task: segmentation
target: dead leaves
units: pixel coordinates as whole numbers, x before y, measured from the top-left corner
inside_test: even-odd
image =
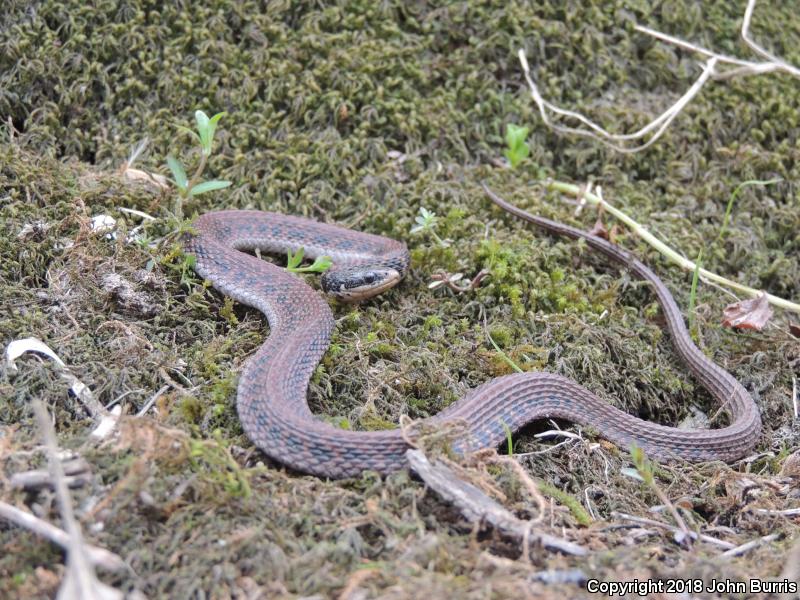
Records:
[[[759,331],[762,330],[773,314],[772,310],[769,304],[766,294],[762,293],[757,297],[752,299],[739,301],[726,307],[723,312],[724,318],[722,322],[722,326],[738,329],[750,329]]]

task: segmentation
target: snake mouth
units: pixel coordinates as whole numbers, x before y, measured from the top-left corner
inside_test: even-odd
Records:
[[[324,291],[329,294],[344,302],[351,303],[359,302],[381,293],[395,286],[402,278],[400,272],[392,268],[380,267],[371,267],[329,272],[323,275],[321,283]]]

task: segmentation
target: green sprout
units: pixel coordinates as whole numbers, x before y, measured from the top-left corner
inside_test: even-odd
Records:
[[[411,226],[410,233],[414,234],[426,231],[428,231],[431,235],[441,247],[449,247],[449,242],[441,238],[436,234],[435,229],[438,223],[438,218],[434,212],[428,211],[425,207],[420,207],[419,213],[415,218],[416,225]]]
[[[500,419],[500,422],[504,430],[506,435],[507,449],[507,454],[512,457],[513,453],[513,432],[503,419]]]
[[[520,162],[529,156],[530,152],[530,148],[526,141],[529,131],[528,127],[522,127],[509,123],[506,130],[506,138],[507,148],[504,154],[509,162],[511,168],[515,168]]]
[[[622,474],[642,482],[649,486],[655,485],[654,470],[654,465],[647,457],[643,449],[632,443],[630,450],[630,455],[635,467],[633,468],[628,467],[621,469]]]
[[[182,210],[182,202],[190,197],[198,196],[205,193],[226,188],[231,185],[231,181],[219,180],[200,181],[200,178],[205,167],[212,150],[213,140],[218,122],[226,113],[221,111],[210,118],[201,110],[196,110],[195,115],[197,131],[178,125],[178,129],[188,133],[199,143],[201,150],[200,161],[192,177],[188,177],[182,163],[172,155],[167,156],[167,164],[173,176],[173,181],[178,190],[179,195],[176,201],[176,213],[180,218]]]
[[[287,263],[286,270],[290,272],[300,273],[305,272],[312,272],[321,273],[329,269],[332,265],[332,259],[328,256],[318,256],[311,265],[304,267],[299,266],[303,260],[304,254],[304,248],[300,247],[294,254],[291,250],[287,250]]]

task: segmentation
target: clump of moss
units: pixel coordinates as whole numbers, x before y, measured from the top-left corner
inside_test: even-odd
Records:
[[[731,3],[587,4],[565,9],[563,2],[418,4],[403,2],[271,3],[269,11],[253,0],[158,6],[137,0],[87,5],[76,0],[10,1],[5,4],[0,31],[0,285],[9,309],[0,322],[2,340],[36,335],[49,343],[103,403],[119,402],[134,413],[168,380],[176,384],[140,427],[139,437],[159,443],[161,460],[137,462],[136,451],[85,450],[97,476],[90,488],[74,491],[79,508],[104,498],[103,531],[90,531],[91,540],[122,555],[141,578],[123,574],[118,581],[149,596],[198,595],[336,596],[352,580],[369,596],[473,596],[576,595],[575,586],[541,584],[537,574],[570,565],[598,577],[743,577],[781,573],[784,547],[764,544],[751,559],[723,561],[706,547],[687,554],[668,542],[629,547],[624,529],[598,529],[580,533],[606,551],[587,561],[538,553],[533,564],[486,560],[486,551],[516,558],[520,550],[497,538],[458,530],[461,520],[402,472],[381,480],[372,473],[347,483],[289,474],[251,447],[235,418],[235,383],[242,364],[269,334],[263,317],[223,298],[196,276],[170,234],[177,225],[164,214],[162,196],[125,183],[115,174],[134,143],[148,135],[152,152],[136,166],[158,172],[168,151],[189,152],[172,125],[196,109],[228,111],[209,170],[234,184],[229,191],[197,198],[196,210],[255,208],[298,214],[408,241],[413,268],[401,286],[357,309],[332,303],[338,326],[308,395],[312,410],[344,428],[375,429],[435,413],[505,368],[485,336],[495,330],[505,353],[525,370],[544,369],[570,376],[631,413],[675,424],[693,403],[711,415],[709,401],[675,358],[649,290],[575,243],[548,237],[502,214],[483,199],[482,180],[510,200],[547,217],[589,228],[597,217],[535,187],[543,175],[602,184],[607,197],[691,256],[717,235],[731,189],[746,179],[782,177],[787,183],[741,194],[722,245],[707,257],[709,268],[791,298],[800,294],[800,215],[791,182],[800,178],[797,150],[800,116],[791,103],[796,81],[770,76],[707,88],[648,152],[621,157],[589,141],[556,134],[541,123],[520,75],[515,52],[525,47],[545,97],[622,131],[632,131],[657,113],[696,73],[695,57],[633,32],[635,22],[685,37],[710,36],[709,45],[725,49],[737,37],[742,8]],[[795,340],[778,334],[733,334],[718,329],[715,316],[728,299],[701,285],[696,321],[700,346],[758,391],[765,425],[762,449],[796,450],[787,398],[799,358]],[[616,476],[625,456],[584,430],[587,441],[524,457],[526,468],[589,507],[602,520],[621,510],[651,517],[648,500]],[[35,396],[51,403],[63,445],[86,448],[86,414],[51,367],[25,356],[19,374],[0,373],[0,422],[11,431],[0,468],[21,469],[38,442],[28,406]],[[669,493],[707,521],[731,527],[733,544],[763,536],[766,520],[748,518],[734,470],[712,465],[678,469]],[[61,557],[28,532],[0,529],[0,597],[53,596],[36,573]],[[126,312],[94,283],[102,273],[131,274],[148,267],[165,285],[147,292],[163,310],[148,315]],[[755,12],[752,31],[795,64],[800,62],[789,3]],[[151,246],[91,235],[88,224],[94,214],[113,214],[125,233],[142,224],[119,208],[139,209],[158,218],[142,227]],[[509,121],[528,127],[531,156],[512,170],[494,168]],[[492,273],[477,290],[463,294],[427,287],[434,270],[475,274],[486,266]],[[421,205],[438,213],[447,249],[408,234]],[[649,260],[685,306],[690,282],[632,240],[622,241]],[[513,442],[520,452],[541,452],[541,443],[523,431]],[[781,458],[764,458],[749,467],[771,473]],[[766,491],[761,500],[782,508],[789,500]],[[564,528],[574,523],[556,511],[546,520]],[[4,489],[4,499],[22,505],[31,499]],[[145,424],[176,429],[179,434],[154,435]],[[792,538],[794,524],[769,522]]]

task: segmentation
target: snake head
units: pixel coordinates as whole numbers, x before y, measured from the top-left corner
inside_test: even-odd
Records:
[[[398,270],[389,267],[379,266],[359,266],[327,271],[322,275],[321,284],[323,291],[345,302],[360,302],[391,288],[403,278]]]

